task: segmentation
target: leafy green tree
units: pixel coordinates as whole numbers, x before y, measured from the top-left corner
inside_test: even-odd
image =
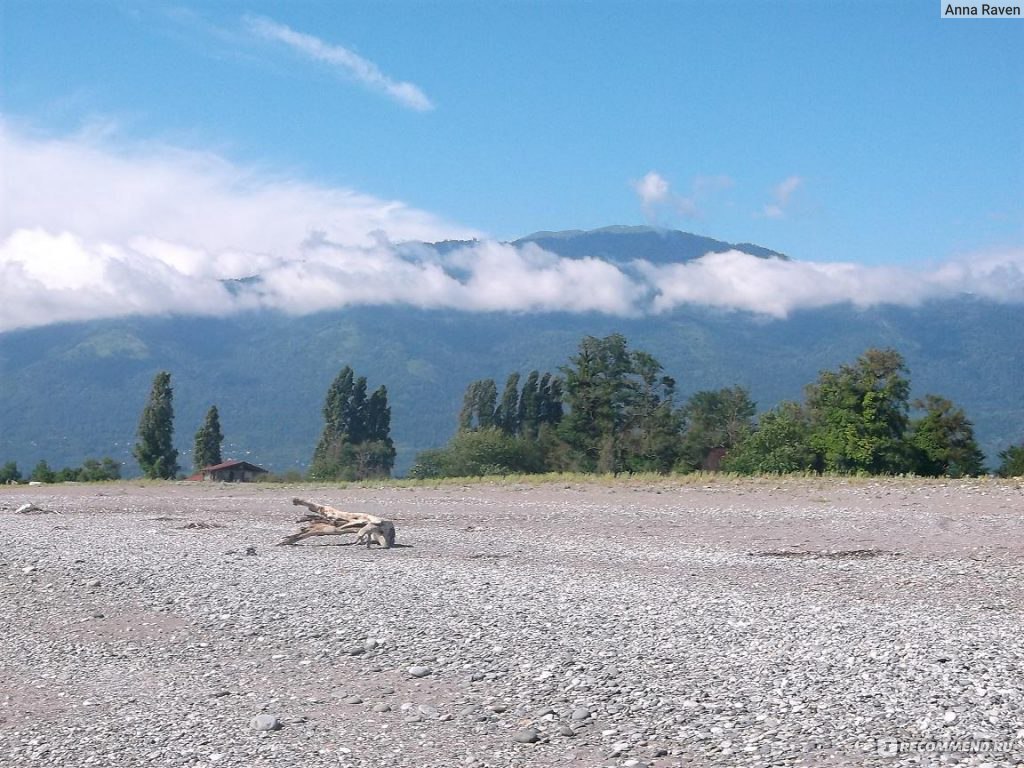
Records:
[[[80,467],[65,467],[55,473],[54,482],[76,482],[81,480],[82,468]]]
[[[390,409],[387,402],[387,389],[382,386],[367,399],[367,381],[365,377],[356,377],[351,367],[345,366],[332,383],[327,395],[324,408],[325,427],[315,450],[310,470],[311,478],[319,480],[352,480],[389,476],[395,457],[395,450],[390,435]]]
[[[7,485],[5,484],[19,483],[22,479],[22,475],[17,466],[16,462],[10,461],[0,467],[0,484]]]
[[[908,423],[909,380],[905,375],[907,370],[902,356],[894,350],[869,349],[852,365],[843,365],[836,371],[822,371],[816,383],[807,388],[807,403],[812,419],[811,444],[820,455],[823,469],[843,473],[892,474],[905,471],[907,464],[904,436]]]
[[[723,459],[722,469],[743,474],[779,474],[808,471],[815,468],[816,455],[811,443],[811,427],[807,413],[800,404],[793,402],[782,402],[774,409],[761,415],[756,430],[736,445]]]
[[[1009,447],[999,453],[1001,463],[996,472],[998,476],[1006,478],[1013,477],[1020,477],[1024,476],[1024,444]]]
[[[222,445],[224,437],[221,428],[217,406],[213,404],[207,413],[203,424],[195,435],[193,454],[193,462],[194,468],[197,472],[205,467],[214,466],[222,463]]]
[[[925,399],[914,401],[913,407],[925,411],[924,416],[911,422],[908,439],[913,471],[918,475],[955,477],[976,476],[984,473],[984,456],[976,442],[972,425],[961,408],[957,408],[950,400],[934,395],[926,395]]]
[[[56,473],[50,467],[45,459],[39,461],[30,474],[29,480],[33,482],[50,483],[55,482],[56,478]]]
[[[105,457],[100,460],[92,458],[87,458],[83,463],[82,467],[78,469],[78,480],[84,482],[93,482],[117,480],[120,479],[120,465],[113,459],[109,457]]]
[[[559,432],[572,451],[575,465],[584,471],[615,472],[642,469],[668,471],[676,459],[680,421],[672,405],[675,383],[671,377],[661,375],[662,367],[656,359],[644,352],[629,350],[626,338],[619,333],[603,338],[588,336],[582,340],[577,354],[570,358],[570,365],[562,369],[565,375],[565,398],[570,410],[561,420]]]
[[[179,469],[177,460],[178,452],[173,446],[173,394],[169,372],[160,372],[155,376],[148,401],[142,413],[138,429],[138,441],[134,448],[133,453],[145,476],[152,479],[170,479],[175,477]]]
[[[737,386],[718,390],[705,390],[694,393],[683,408],[683,416],[686,424],[682,446],[682,460],[689,469],[699,469],[705,466],[713,451],[724,450],[726,454],[742,442],[753,430],[753,422],[756,406],[746,389]]]

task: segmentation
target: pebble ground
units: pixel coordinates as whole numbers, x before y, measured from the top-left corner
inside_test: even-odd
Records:
[[[648,484],[618,483],[355,488],[175,483],[0,488],[0,766],[140,766],[236,767],[439,766],[750,766],[1024,766],[1024,484],[1008,481],[782,479]],[[343,537],[316,538],[290,548],[273,545],[297,527],[293,495],[393,519],[401,546],[388,551],[346,545]],[[51,512],[15,513],[28,502]]]

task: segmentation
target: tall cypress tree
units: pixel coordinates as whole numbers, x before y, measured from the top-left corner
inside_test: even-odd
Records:
[[[193,462],[195,470],[198,471],[205,467],[219,464],[223,461],[221,450],[223,436],[219,420],[218,408],[214,404],[207,412],[204,423],[196,433],[193,452]]]
[[[148,401],[142,412],[138,429],[138,441],[134,448],[133,453],[145,476],[152,479],[170,479],[175,477],[179,468],[177,461],[178,452],[173,446],[173,393],[168,372],[162,371],[155,376]]]

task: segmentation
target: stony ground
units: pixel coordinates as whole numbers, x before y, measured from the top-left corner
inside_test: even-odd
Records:
[[[999,482],[784,480],[697,484],[564,484],[377,489],[186,484],[12,487],[0,489],[0,760],[2,766],[416,766],[791,766],[1024,765],[1024,484]],[[402,548],[369,551],[334,536],[284,548],[272,544],[297,528],[292,495],[393,518]],[[54,513],[16,514],[27,501]]]

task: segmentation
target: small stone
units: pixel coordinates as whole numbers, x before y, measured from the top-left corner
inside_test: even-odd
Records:
[[[508,707],[506,704],[501,703],[497,703],[488,706],[488,709],[496,713],[503,713],[507,711]]]
[[[591,713],[589,709],[585,707],[578,707],[572,712],[571,719],[574,721],[581,721],[589,719],[591,717]]]
[[[430,704],[420,704],[417,708],[419,713],[424,716],[430,718],[435,718],[438,714],[438,709],[434,706]]]
[[[365,651],[371,651],[377,648],[379,644],[377,640],[370,638],[372,639],[366,639],[363,643],[363,647]]]
[[[952,723],[957,717],[957,713],[951,710],[949,710],[944,713],[943,719],[945,723]]]
[[[558,731],[559,735],[567,737],[571,737],[576,735],[574,730],[569,726],[564,724],[559,727]]]
[[[351,646],[346,649],[346,653],[351,656],[355,656],[360,655],[366,652],[366,649],[362,644],[358,645]]]
[[[277,717],[273,715],[265,714],[261,714],[254,717],[250,722],[250,727],[255,730],[260,731],[271,731],[280,729],[281,725]]]
[[[101,586],[101,581],[98,579],[94,579],[87,583],[89,587],[97,587]]]
[[[379,713],[391,711],[392,707],[386,703],[379,703],[373,706],[373,711]]]
[[[628,750],[630,746],[628,742],[620,741],[613,744],[612,749],[612,754],[617,755]]]
[[[408,668],[408,674],[412,676],[412,677],[421,678],[431,675],[433,670],[429,667],[421,665],[415,665]]]
[[[37,570],[35,566],[27,566],[22,569],[23,573],[27,575],[34,573]]]
[[[357,695],[351,695],[345,699],[345,704],[361,704],[363,701],[361,697]]]
[[[540,740],[539,733],[534,729],[530,728],[526,728],[516,731],[513,735],[512,740],[517,743],[525,743],[523,744],[535,743]]]

